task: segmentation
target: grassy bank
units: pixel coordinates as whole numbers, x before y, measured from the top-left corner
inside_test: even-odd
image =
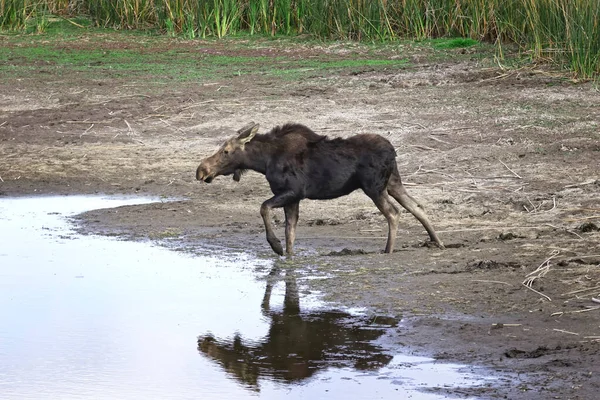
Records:
[[[103,0],[71,2],[67,0],[0,0],[0,28],[15,30],[44,31],[44,19],[49,13],[63,15],[85,14],[89,16],[97,26],[121,29],[154,29],[172,35],[182,35],[189,38],[213,36],[220,37],[242,33],[269,35],[291,35],[306,34],[326,40],[335,39],[379,41],[389,41],[401,38],[421,39],[443,37],[461,37],[498,43],[500,52],[502,43],[516,43],[534,59],[549,60],[573,71],[578,77],[587,78],[600,76],[600,3],[596,0],[333,0]]]

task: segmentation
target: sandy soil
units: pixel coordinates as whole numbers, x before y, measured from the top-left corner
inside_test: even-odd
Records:
[[[398,163],[409,192],[423,203],[447,250],[426,246],[427,234],[411,215],[403,211],[396,253],[384,255],[386,222],[366,196],[360,192],[333,201],[301,203],[296,257],[283,265],[295,268],[306,291],[320,291],[328,301],[405,318],[396,340],[410,351],[514,373],[520,383],[501,381],[487,390],[448,390],[452,396],[472,395],[479,398],[560,399],[594,399],[600,389],[600,304],[592,300],[600,298],[600,96],[592,84],[573,84],[536,69],[509,71],[482,67],[478,58],[433,62],[412,54],[410,67],[402,69],[371,68],[320,72],[299,81],[264,75],[224,75],[207,82],[148,86],[144,80],[130,81],[110,75],[63,75],[59,69],[43,66],[26,78],[9,77],[0,81],[0,195],[106,193],[160,196],[178,201],[89,212],[77,218],[82,231],[154,240],[201,254],[217,247],[275,259],[264,238],[258,206],[271,195],[265,179],[256,173],[247,173],[238,184],[222,176],[209,185],[193,180],[198,161],[213,152],[223,140],[251,120],[261,124],[263,132],[285,122],[304,123],[320,134],[345,137],[357,133],[381,133],[397,147]],[[248,50],[262,55],[302,57],[329,52],[337,58],[358,56],[342,47],[309,46]],[[240,51],[225,44],[198,45],[198,41],[181,44],[181,51],[218,51],[220,55]],[[275,218],[282,236],[280,212]]]

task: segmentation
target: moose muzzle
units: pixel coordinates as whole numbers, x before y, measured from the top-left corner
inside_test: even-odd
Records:
[[[205,181],[203,182],[209,183],[213,181],[214,176],[210,175],[209,173],[202,164],[197,168],[196,175],[196,179],[200,181]]]

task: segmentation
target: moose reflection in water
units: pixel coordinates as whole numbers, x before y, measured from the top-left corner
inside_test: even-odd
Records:
[[[269,275],[264,298],[261,306],[263,314],[271,320],[269,332],[261,342],[247,341],[239,334],[230,339],[221,340],[209,334],[198,337],[198,351],[219,363],[227,372],[249,388],[259,390],[258,381],[260,377],[291,383],[310,377],[318,371],[333,367],[352,367],[359,370],[375,370],[387,365],[392,359],[391,354],[386,354],[382,348],[372,342],[385,333],[388,328],[396,326],[397,320],[385,317],[374,317],[356,316],[340,311],[321,311],[301,313],[297,285],[293,271],[287,269],[285,275],[281,277],[281,271],[276,265]],[[285,290],[283,310],[277,311],[270,309],[270,299],[273,286],[280,280],[285,280]]]

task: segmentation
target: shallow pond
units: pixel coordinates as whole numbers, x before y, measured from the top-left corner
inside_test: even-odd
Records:
[[[305,398],[309,396],[361,399],[381,399],[398,398],[433,399],[446,398],[434,392],[443,388],[488,386],[495,378],[478,375],[468,366],[437,363],[430,359],[403,355],[392,345],[395,320],[382,317],[373,318],[347,310],[332,309],[313,296],[300,295],[294,270],[282,263],[254,259],[247,255],[218,253],[213,257],[187,255],[145,242],[127,242],[108,237],[76,235],[66,217],[89,210],[147,202],[151,199],[65,196],[61,197],[0,198],[0,382],[0,399],[184,399]]]

